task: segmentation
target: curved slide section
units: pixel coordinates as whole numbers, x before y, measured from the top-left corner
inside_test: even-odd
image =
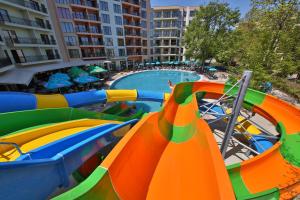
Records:
[[[213,136],[206,122],[199,115],[196,97],[193,95],[191,90],[188,90],[180,84],[176,86],[174,91],[161,111],[157,113],[150,114],[144,118],[124,136],[99,167],[83,182],[78,186],[59,196],[55,199],[128,199],[234,199],[234,195],[230,180],[226,170],[225,165]]]
[[[164,102],[164,94],[160,92],[156,93],[156,92],[143,91],[133,90],[95,90],[93,91],[89,91],[60,95],[62,94],[45,95],[33,94],[18,92],[0,92],[0,113],[27,110],[47,108],[77,107],[91,104],[121,101],[130,101],[149,100],[159,102]]]
[[[249,108],[268,119],[277,126],[282,138],[272,147],[260,155],[236,165],[227,167],[231,182],[230,184],[222,158],[210,130],[199,114],[194,93],[203,92],[206,98],[218,98],[232,86],[218,83],[206,82],[198,82],[196,83],[182,83],[177,85],[161,112],[151,114],[141,120],[116,146],[100,166],[81,184],[54,199],[72,199],[76,198],[85,199],[188,199],[253,199],[257,198],[270,199],[291,199],[300,193],[300,159],[299,148],[300,110],[287,103],[269,95],[248,89],[244,102]],[[235,95],[238,88],[234,88],[231,94]]]
[[[44,145],[79,132],[86,130],[92,127],[110,123],[119,124],[120,122],[113,121],[101,120],[81,119],[83,120],[75,120],[56,124],[34,129],[32,130],[26,131],[0,138],[0,143],[3,143],[0,147],[0,162],[6,162],[14,160],[20,156],[19,152],[11,145],[9,143],[13,143],[18,145],[23,153],[25,153]],[[6,146],[4,143],[8,143]]]
[[[0,163],[0,178],[1,182],[0,193],[0,199],[12,199],[10,200],[21,199],[27,200],[36,199],[46,199],[59,187],[67,187],[69,184],[69,176],[97,152],[113,142],[128,131],[138,120],[132,120],[121,124],[107,124],[98,126],[64,138],[31,151],[27,154],[22,156],[16,161]]]

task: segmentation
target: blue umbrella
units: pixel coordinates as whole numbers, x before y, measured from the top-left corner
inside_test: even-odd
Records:
[[[217,71],[217,69],[213,67],[209,67],[211,68],[207,69],[211,72],[213,72]]]
[[[54,79],[50,80],[44,84],[44,86],[45,88],[50,90],[55,89],[66,87],[68,87],[72,85],[73,84],[69,81],[67,80],[63,80]]]
[[[179,65],[181,63],[179,61],[175,61],[174,63],[175,65]]]
[[[158,60],[156,63],[156,65],[160,65],[161,64]]]
[[[67,74],[63,73],[54,73],[56,74],[52,74],[49,78],[49,80],[70,80],[70,78]]]
[[[80,84],[84,84],[98,81],[99,79],[93,76],[83,75],[85,76],[80,76],[73,80],[76,82]]]

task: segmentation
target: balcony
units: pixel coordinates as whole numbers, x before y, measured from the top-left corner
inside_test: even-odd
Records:
[[[83,14],[73,13],[73,19],[77,20],[76,19],[84,20],[99,21],[100,23],[100,20],[97,16],[92,14],[87,14],[89,15]]]
[[[126,32],[125,30],[125,36],[141,36],[141,33],[140,33],[136,32],[138,33],[130,32]]]
[[[47,14],[47,10],[44,4],[40,4],[40,6],[38,3],[34,3],[29,1],[21,0],[9,0],[10,3],[16,4],[24,7],[29,8],[33,10]]]
[[[56,41],[54,40],[45,40],[34,38],[26,37],[22,37],[12,38],[6,37],[5,39],[7,44],[10,46],[17,44],[27,44],[25,45],[32,44],[49,45],[56,45]]]
[[[141,47],[142,46],[141,43],[137,42],[133,42],[129,43],[126,43],[126,46],[133,47]]]
[[[103,57],[101,58],[105,57],[106,57],[106,56],[105,52],[101,53],[101,52],[96,53],[98,52],[94,53],[95,52],[82,52],[82,57],[85,58],[94,58]]]
[[[80,45],[91,46],[103,46],[104,45],[103,41],[80,41],[79,43]]]
[[[11,60],[9,60],[11,59],[7,57],[5,58],[0,58],[0,69],[8,66],[12,64]]]
[[[52,60],[60,59],[60,56],[58,55],[52,54],[54,55],[50,55],[46,56],[48,55],[31,56],[23,56],[18,58],[20,59],[15,59],[16,63],[20,64],[27,63],[38,62]]]
[[[122,13],[125,15],[128,15],[140,18],[140,13],[138,12],[131,12],[125,9],[124,8]]]
[[[86,27],[86,28],[75,27],[76,32],[79,33],[94,34],[102,34],[102,33],[101,29],[93,29],[95,28],[91,29],[90,27],[90,29]]]
[[[141,28],[141,26],[140,22],[132,22],[124,21],[123,25],[128,26],[133,26]]]
[[[128,51],[130,52],[127,51],[127,56],[140,56],[143,54],[140,52],[132,52]]]
[[[9,23],[25,26],[33,27],[38,28],[47,29],[51,29],[51,26],[48,21],[48,23],[40,22],[24,19],[25,18],[13,17],[14,16],[0,14],[0,23],[4,24]]]
[[[122,2],[126,4],[132,4],[130,5],[140,6],[139,1],[137,0],[123,0]]]
[[[98,5],[97,3],[93,1],[77,0],[70,0],[70,2],[71,4],[83,6],[88,7],[94,8],[98,9]]]

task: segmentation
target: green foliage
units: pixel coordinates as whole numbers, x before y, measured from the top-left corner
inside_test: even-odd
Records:
[[[195,17],[187,28],[184,39],[185,43],[186,50],[186,56],[189,58],[193,58],[201,61],[203,66],[205,60],[211,58],[219,58],[224,62],[228,63],[232,60],[234,53],[232,49],[235,43],[236,35],[234,32],[234,26],[238,23],[240,14],[238,10],[234,10],[230,9],[228,4],[224,3],[211,2],[207,6],[201,7],[197,12]]]

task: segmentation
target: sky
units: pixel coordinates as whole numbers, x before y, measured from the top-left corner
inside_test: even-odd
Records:
[[[204,5],[208,3],[210,1],[208,0],[150,0],[151,2],[151,6],[165,6],[172,5],[189,6]],[[230,7],[233,8],[238,8],[240,11],[242,16],[243,16],[249,11],[250,7],[250,0],[219,0],[219,2],[224,2],[229,3]]]

